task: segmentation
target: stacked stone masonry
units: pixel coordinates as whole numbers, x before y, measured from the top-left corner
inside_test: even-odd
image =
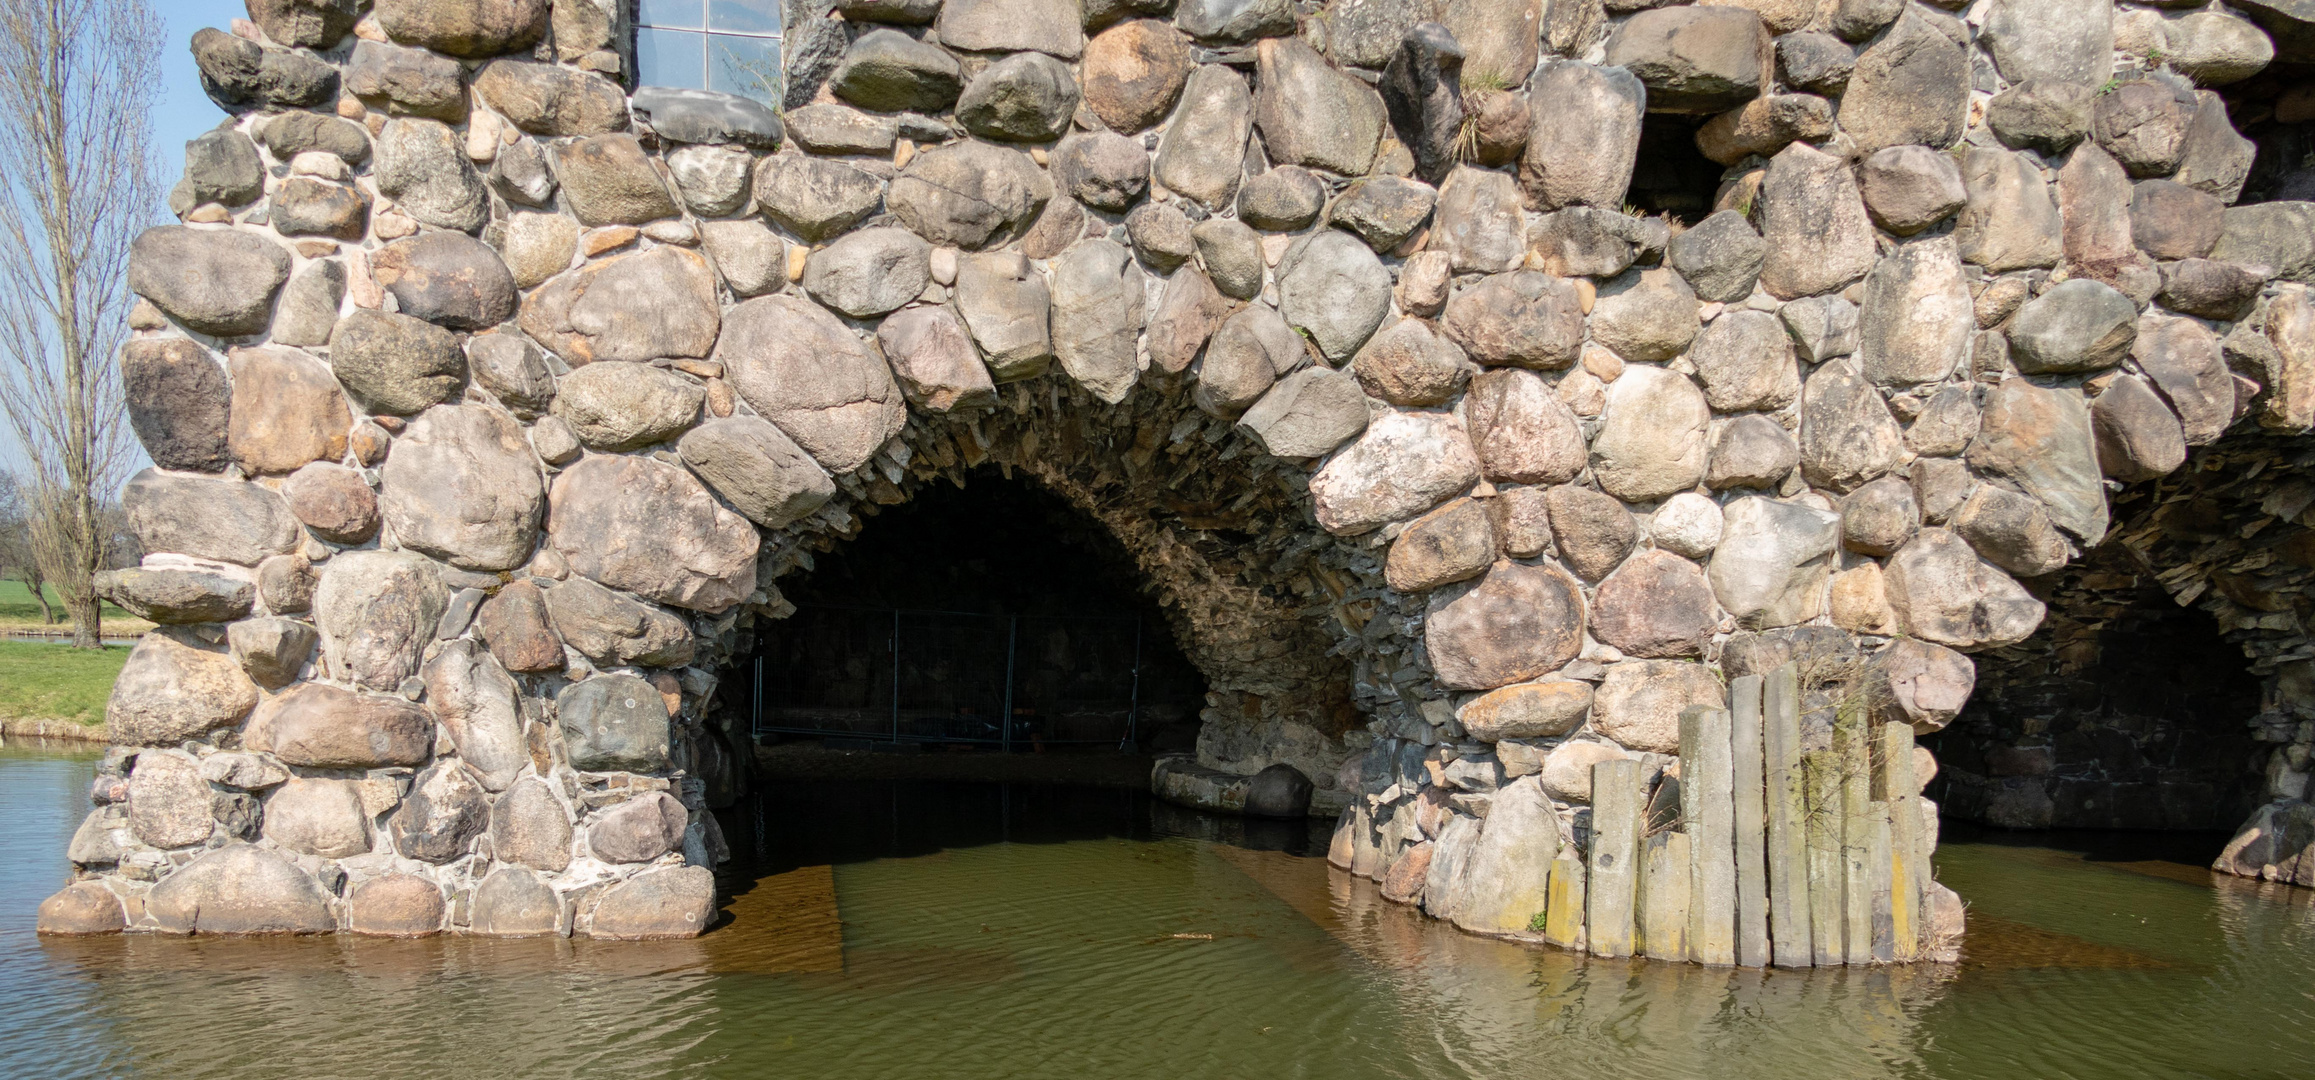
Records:
[[[1553,858],[1589,849],[1592,766],[1637,761],[1642,790],[1663,798],[1685,708],[1726,709],[1725,681],[1798,662],[1805,690],[1802,753],[1827,750],[1843,707],[1935,732],[1968,700],[1977,652],[2027,640],[2045,609],[2023,586],[2102,541],[2110,485],[2159,478],[2234,427],[2315,424],[2315,204],[2234,205],[2254,160],[2213,86],[2250,76],[2310,28],[2296,4],[2114,6],[2109,0],[1737,0],[1691,5],[1628,0],[965,0],[789,5],[784,113],[728,95],[632,86],[628,10],[616,0],[250,0],[250,19],[193,38],[204,85],[232,120],[192,142],[169,224],[136,242],[134,335],[121,354],[133,424],[155,462],[121,496],[148,557],[106,583],[116,601],[163,624],[135,649],[108,714],[115,744],[71,853],[78,879],[42,908],[49,931],[694,935],[714,919],[712,790],[730,789],[714,672],[786,606],[777,583],[917,489],[991,464],[1052,488],[1119,537],[1213,687],[1196,765],[1236,777],[1291,764],[1343,818],[1337,856],[1391,893],[1476,932],[1534,939]],[[1696,221],[1626,211],[1643,126],[1664,115],[1703,118],[1696,145],[1727,172]],[[1929,914],[1957,920],[1958,904],[1932,883]]]

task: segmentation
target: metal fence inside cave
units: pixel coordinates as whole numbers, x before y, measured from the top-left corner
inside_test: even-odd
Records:
[[[1144,627],[1138,615],[998,615],[950,611],[803,605],[789,618],[761,627],[754,666],[754,733],[1015,748],[1082,745],[1127,746],[1136,740]]]

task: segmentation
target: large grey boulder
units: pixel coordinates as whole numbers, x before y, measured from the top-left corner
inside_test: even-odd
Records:
[[[1278,265],[1279,309],[1290,324],[1307,334],[1331,363],[1349,362],[1389,312],[1392,278],[1370,247],[1347,233],[1327,229],[1295,244]]]
[[[689,817],[681,804],[666,792],[650,792],[617,804],[598,815],[587,829],[588,848],[596,858],[608,863],[637,863],[651,861],[680,846]]]
[[[1370,85],[1334,67],[1299,38],[1266,38],[1258,44],[1254,120],[1273,162],[1309,166],[1353,177],[1370,169],[1387,120],[1382,100]]]
[[[852,42],[828,84],[837,97],[867,109],[882,112],[911,111],[934,113],[945,111],[956,101],[963,84],[961,70],[956,60],[935,45],[894,30],[881,28],[868,31]]]
[[[494,856],[501,862],[554,873],[569,867],[573,834],[569,812],[548,784],[536,777],[526,777],[514,783],[492,806],[488,831]]]
[[[1666,260],[1689,284],[1701,301],[1727,303],[1749,297],[1766,258],[1766,245],[1743,214],[1733,209],[1714,213],[1668,242]]]
[[[1684,279],[1669,269],[1658,268],[1625,275],[1601,285],[1589,321],[1593,339],[1627,361],[1646,362],[1668,361],[1686,351],[1701,327],[1697,298]]]
[[[647,86],[637,88],[630,101],[637,118],[664,140],[682,144],[736,145],[759,151],[775,149],[784,135],[781,117],[771,106],[741,95],[696,89]]]
[[[2256,146],[2234,129],[2225,101],[2213,90],[2196,91],[2196,110],[2186,133],[2173,179],[2231,203],[2239,197],[2256,157]]]
[[[1759,281],[1770,294],[1787,300],[1833,292],[1864,276],[1875,263],[1874,231],[1851,171],[1839,159],[1797,142],[1776,154],[1762,179],[1754,210],[1766,248]]]
[[[968,140],[932,148],[916,155],[894,180],[887,196],[888,208],[912,231],[933,244],[978,249],[1004,239],[1033,222],[1053,194],[1052,182],[1025,153],[981,142]]]
[[[504,791],[530,759],[524,737],[515,681],[483,645],[468,638],[446,642],[424,671],[429,706],[448,730],[459,757],[471,768],[484,788],[493,792]]]
[[[1054,353],[1051,332],[1051,295],[1045,279],[1025,258],[1015,253],[996,252],[975,254],[959,258],[953,292],[955,306],[994,379],[1008,381],[1044,373]]]
[[[380,504],[382,516],[404,546],[473,570],[510,570],[527,562],[535,545],[544,498],[543,483],[520,426],[505,413],[483,406],[437,406],[421,414],[402,434],[381,471]]]
[[[345,89],[371,107],[392,115],[424,117],[454,123],[467,119],[468,107],[463,68],[453,59],[424,50],[364,39],[355,42],[345,69]]]
[[[434,718],[422,707],[398,696],[358,694],[324,683],[307,682],[265,700],[252,716],[243,738],[245,748],[272,754],[288,766],[328,769],[363,769],[423,764],[432,753],[436,728]]]
[[[337,320],[347,281],[345,265],[337,260],[313,261],[294,275],[282,295],[271,330],[271,342],[279,345],[308,347],[326,344]]]
[[[1518,170],[1520,183],[1535,204],[1546,210],[1574,205],[1618,210],[1629,186],[1648,95],[1639,78],[1623,68],[1598,66],[1571,60],[1547,63],[1537,73],[1529,99],[1531,126]]]
[[[1088,40],[1081,65],[1084,102],[1112,132],[1135,134],[1162,121],[1182,92],[1195,65],[1188,40],[1170,24],[1153,19],[1131,19],[1105,29]]]
[[[700,223],[701,247],[736,298],[746,299],[772,292],[786,283],[788,248],[783,239],[758,220],[737,220],[708,221]]]
[[[809,515],[833,497],[835,485],[824,469],[773,424],[758,417],[734,417],[711,420],[685,434],[678,447],[685,463],[747,518],[767,528],[779,528]]]
[[[1149,189],[1150,156],[1138,141],[1111,132],[1075,133],[1064,139],[1053,151],[1053,178],[1063,192],[1084,205],[1113,212],[1122,212],[1132,207]]]
[[[517,297],[513,277],[503,260],[490,247],[458,232],[434,231],[397,241],[371,255],[372,276],[395,297],[400,313],[453,329],[470,331],[494,327],[514,315]]]
[[[1927,528],[1888,561],[1884,579],[1889,601],[1907,636],[1958,649],[1992,648],[2023,641],[2039,626],[2045,606],[2001,570],[1984,561],[1958,535],[1941,528]]]
[[[140,842],[165,849],[208,842],[208,836],[218,830],[218,820],[208,813],[208,779],[201,779],[201,765],[182,752],[164,752],[160,749],[151,749],[137,756],[137,769],[130,773],[130,828]]]
[[[299,523],[283,498],[257,484],[171,475],[148,468],[133,476],[120,493],[127,524],[146,553],[175,553],[252,567],[271,555],[289,552],[299,544]]]
[[[1843,545],[1850,550],[1873,556],[1891,555],[1913,536],[1921,524],[1919,504],[1911,484],[1901,477],[1887,476],[1868,483],[1851,493],[1840,506]]]
[[[250,17],[274,41],[295,48],[325,48],[338,42],[354,27],[357,13],[353,0],[254,0],[248,6]]]
[[[1182,93],[1180,105],[1159,144],[1151,173],[1157,182],[1213,211],[1230,205],[1237,193],[1252,121],[1253,99],[1244,77],[1227,66],[1206,63],[1190,75]]]
[[[1811,484],[1840,492],[1850,491],[1896,467],[1904,451],[1903,432],[1880,394],[1851,361],[1841,361],[1822,366],[1810,375],[1803,390],[1799,439],[1802,471]]]
[[[898,125],[895,117],[867,112],[841,103],[824,102],[792,110],[785,115],[785,132],[799,147],[816,154],[849,155],[885,155],[891,153],[898,137]]]
[[[267,842],[289,851],[332,859],[342,859],[371,851],[370,816],[365,812],[356,781],[319,778],[293,777],[265,798],[262,835]]]
[[[102,571],[93,576],[95,592],[137,617],[164,624],[230,622],[247,614],[256,594],[251,580],[202,570],[178,568],[129,568],[115,571]]]
[[[649,682],[627,674],[601,674],[562,689],[555,701],[567,757],[574,768],[586,771],[656,771],[667,767],[671,722],[663,698]]]
[[[1549,488],[1541,499],[1558,557],[1583,580],[1594,583],[1604,578],[1629,555],[1637,543],[1637,527],[1628,508],[1614,496],[1570,483]]]
[[[224,367],[201,344],[182,337],[132,339],[122,345],[119,360],[122,396],[132,429],[154,463],[164,469],[212,473],[222,472],[231,461],[227,445],[231,394]]]
[[[1859,362],[1866,379],[1879,386],[1906,386],[1942,380],[1963,370],[1977,328],[1973,305],[1959,252],[1950,236],[1936,236],[1897,245],[1867,273],[1859,319]]]
[[[1352,536],[1418,514],[1469,488],[1479,477],[1479,463],[1460,419],[1445,412],[1392,412],[1373,419],[1356,443],[1329,460],[1310,480],[1317,520],[1329,533]]]
[[[1493,369],[1476,376],[1465,400],[1465,414],[1484,477],[1490,481],[1529,484],[1559,484],[1573,479],[1588,463],[1583,430],[1573,413],[1540,374],[1518,369]]]
[[[797,152],[767,156],[757,164],[754,185],[755,201],[768,218],[810,242],[824,239],[850,228],[873,211],[884,197],[884,183],[875,176],[850,165]]]
[[[1726,311],[1702,329],[1687,352],[1711,409],[1723,413],[1781,409],[1799,397],[1801,382],[1791,340],[1774,314],[1746,309]]]
[[[2106,82],[2113,69],[2114,30],[2113,23],[2114,6],[2106,0],[1996,0],[1988,9],[1979,38],[2003,77],[2013,84],[2038,79],[2097,87]]]
[[[2067,542],[2038,501],[2031,497],[1994,484],[1980,485],[1951,517],[1950,525],[1982,558],[2019,577],[2036,578],[2062,568],[2071,556]]]
[[[1800,462],[1800,452],[1797,440],[1771,417],[1756,413],[1736,417],[1714,435],[1705,480],[1706,486],[1716,491],[1737,488],[1774,489]]]
[[[1996,273],[2055,265],[2062,253],[2060,214],[2039,171],[2028,158],[2018,153],[1973,147],[1962,156],[1962,169],[1968,200],[1958,219],[1953,236],[1963,260]]]
[[[409,316],[358,308],[337,323],[329,342],[330,367],[359,402],[374,410],[401,415],[416,414],[433,405],[457,398],[468,374],[465,356],[450,331]]]
[[[904,425],[907,407],[886,363],[831,314],[799,296],[777,295],[753,299],[729,311],[715,357],[740,395],[833,474],[843,474],[861,466]]]
[[[1039,50],[1065,60],[1075,60],[1084,49],[1083,6],[1076,0],[946,0],[934,25],[940,40],[951,48],[972,52],[1008,52]]]
[[[1471,365],[1459,348],[1439,334],[1430,323],[1404,318],[1375,334],[1358,352],[1350,368],[1369,394],[1394,405],[1425,406],[1445,404],[1469,381]]]
[[[1397,248],[1431,217],[1437,193],[1429,185],[1413,180],[1382,174],[1356,181],[1343,192],[1329,211],[1329,223],[1357,234],[1378,252],[1389,252]]]
[[[473,841],[488,824],[488,798],[475,772],[457,759],[441,759],[419,776],[389,822],[396,850],[402,857],[437,864],[449,863],[466,854]]]
[[[315,879],[270,850],[246,843],[234,843],[200,855],[155,886],[146,898],[145,909],[155,928],[165,933],[194,934],[330,933],[337,928],[326,894]]]
[[[1196,253],[1191,233],[1191,222],[1185,212],[1173,201],[1141,204],[1127,214],[1124,223],[1129,244],[1137,257],[1146,265],[1161,274],[1169,274]]]
[[[323,651],[333,675],[369,689],[392,692],[418,671],[424,647],[431,641],[449,596],[434,565],[414,552],[367,550],[341,553],[325,564],[314,598],[314,622],[321,635]]]
[[[381,27],[395,39],[458,57],[481,58],[527,49],[545,35],[550,22],[550,0],[484,0],[480,2],[458,2],[454,0],[378,0],[374,13]]]
[[[596,361],[644,361],[670,357],[702,357],[715,346],[720,323],[716,271],[699,254],[676,246],[660,246],[596,261],[553,278],[525,299],[519,321],[524,330],[575,366]]]
[[[464,154],[462,137],[444,124],[433,119],[399,118],[388,121],[378,136],[373,173],[379,192],[396,201],[404,213],[423,224],[469,233],[479,230],[489,219],[488,191],[481,177]]]
[[[1051,328],[1053,351],[1064,372],[1102,400],[1113,404],[1124,400],[1140,377],[1135,345],[1145,320],[1144,277],[1127,248],[1107,239],[1093,239],[1079,242],[1053,261],[1051,275]]]
[[[144,635],[130,653],[112,687],[105,709],[106,738],[117,745],[165,746],[238,724],[259,701],[256,687],[228,652],[182,630],[162,627]]]
[[[1457,163],[1459,139],[1465,134],[1465,120],[1480,110],[1467,108],[1461,88],[1465,50],[1451,30],[1435,22],[1418,22],[1425,14],[1420,5],[1379,2],[1335,4],[1328,17],[1362,24],[1349,40],[1327,42],[1330,54],[1341,63],[1354,51],[1380,54],[1372,65],[1382,67],[1381,89],[1387,114],[1401,143],[1411,152],[1416,175],[1435,184]],[[1473,133],[1507,131],[1523,144],[1527,119],[1520,102],[1503,95],[1495,111],[1496,125],[1474,124]],[[1378,22],[1398,31],[1385,41],[1360,40],[1361,32],[1380,28]],[[1478,155],[1483,164],[1498,165],[1517,155],[1516,143],[1507,154],[1485,153]],[[1534,67],[1532,52],[1523,71]]]
[[[1892,146],[1921,144],[1938,150],[1955,144],[1966,130],[1971,86],[1969,59],[1961,43],[1918,11],[1909,9],[1886,34],[1860,53],[1839,105],[1838,122],[1860,150],[1869,152]]]
[[[661,603],[713,613],[725,611],[755,592],[758,534],[748,520],[720,505],[688,471],[649,457],[590,456],[557,475],[550,491],[549,540],[575,573]]]
[[[1840,295],[1810,297],[1786,303],[1778,310],[1778,315],[1794,345],[1796,356],[1806,363],[1822,363],[1835,358],[1853,354],[1859,345],[1859,309]]]
[[[1709,563],[1708,576],[1720,605],[1748,629],[1798,625],[1824,612],[1824,587],[1831,574],[1840,534],[1840,516],[1802,503],[1779,501],[1760,496],[1744,496],[1725,505],[1722,535]]]
[[[1631,751],[1661,754],[1678,753],[1681,712],[1691,707],[1723,708],[1727,700],[1715,672],[1701,664],[1674,660],[1633,660],[1611,665],[1593,699],[1591,729]]]
[[[2222,234],[2225,204],[2213,195],[2170,180],[2152,179],[2139,182],[2132,189],[2129,211],[2129,231],[2136,246],[2154,259],[2169,260],[2202,259],[2210,254]]]
[[[1193,399],[1200,409],[1214,416],[1231,416],[1249,408],[1265,395],[1281,376],[1305,361],[1307,349],[1303,340],[1275,311],[1264,305],[1248,305],[1219,324],[1197,367]]]
[[[2224,9],[2206,9],[2168,20],[2164,27],[2165,59],[2172,68],[2194,79],[2199,86],[2217,86],[2239,82],[2261,72],[2276,56],[2276,45],[2256,23]],[[2297,3],[2301,27],[2315,21],[2315,10]]]
[[[271,318],[274,300],[290,274],[289,252],[255,233],[226,229],[163,226],[145,230],[131,244],[128,271],[130,289],[197,332],[226,337],[262,332]]]
[[[2274,277],[2303,282],[2315,277],[2315,225],[2315,202],[2281,201],[2227,208],[2222,214],[2222,233],[2209,255],[2213,260],[2266,267]]]
[[[318,642],[318,633],[306,623],[283,617],[276,616],[242,620],[228,627],[227,640],[233,655],[253,681],[269,689],[277,690],[296,680]]]
[[[1629,503],[1651,502],[1694,487],[1706,472],[1706,429],[1712,414],[1703,392],[1686,376],[1668,369],[1634,364],[1609,386],[1603,423],[1591,446],[1592,469],[1603,491]]]
[[[1899,638],[1871,657],[1871,670],[1889,689],[1886,710],[1877,718],[1909,723],[1920,734],[1941,730],[1957,718],[1975,686],[1975,664],[1969,657],[1930,642]]]
[[[512,867],[503,867],[494,871],[475,889],[471,911],[471,929],[478,935],[498,937],[557,936],[564,930],[562,901],[554,889],[528,870]]]
[[[975,135],[999,141],[1042,142],[1056,138],[1066,130],[1080,100],[1080,91],[1069,65],[1041,53],[1025,52],[1006,57],[979,72],[964,88],[954,107],[958,122]]]
[[[2180,165],[2199,104],[2192,91],[2150,78],[2127,81],[2095,98],[2092,107],[2092,137],[2136,178],[2171,174]]]
[[[1979,433],[1966,452],[1969,466],[1982,475],[2006,479],[2042,502],[2056,524],[2089,548],[2103,539],[2109,519],[2087,410],[2080,390],[2044,388],[2022,378],[2011,378],[1991,389],[1986,395]]]
[[[2150,314],[2140,319],[2131,358],[2178,414],[2185,444],[2198,447],[2216,441],[2236,418],[2234,386],[2217,335],[2195,320]]]
[[[338,71],[310,54],[289,50],[264,48],[256,43],[206,26],[194,34],[190,43],[203,91],[220,107],[235,114],[254,108],[299,108],[322,104],[334,98],[339,86]]]
[[[689,626],[676,614],[610,590],[584,577],[574,577],[545,591],[546,605],[563,642],[597,664],[609,667],[636,665],[655,667],[680,667],[692,661],[698,644]]]
[[[811,254],[801,282],[809,294],[828,307],[856,318],[867,318],[893,311],[917,297],[931,282],[929,244],[903,229],[883,226],[850,233]]]
[[[1988,127],[2005,145],[2018,149],[2035,149],[2054,154],[2062,153],[2088,135],[2090,128],[2090,108],[2096,92],[2095,86],[2072,82],[2031,79],[2016,83],[1993,98],[1985,109]]]
[[[1652,239],[1659,248],[1665,240],[1661,234],[1652,235],[1648,223],[1627,214],[1585,207],[1570,207],[1540,217],[1529,230],[1528,241],[1536,267],[1558,276],[1612,279],[1626,271]]]
[[[1572,366],[1581,354],[1585,320],[1575,283],[1535,271],[1516,271],[1486,277],[1453,293],[1447,301],[1442,328],[1474,360],[1485,365],[1506,365],[1557,371]]]
[[[558,145],[554,151],[555,170],[571,212],[584,226],[639,225],[677,216],[681,211],[669,186],[634,134],[609,134],[583,138]]]
[[[1468,851],[1446,868],[1435,859],[1432,870],[1440,886],[1425,885],[1426,909],[1470,932],[1494,935],[1529,934],[1535,913],[1545,910],[1550,867],[1564,841],[1558,818],[1537,777],[1523,777],[1494,794],[1486,819],[1473,819],[1472,829],[1478,834],[1464,841]]]
[[[1488,690],[1541,677],[1567,664],[1581,651],[1585,625],[1585,604],[1577,581],[1556,567],[1505,561],[1496,562],[1479,580],[1443,588],[1432,593],[1425,610],[1424,636],[1427,655],[1439,683],[1452,689]]]
[[[1429,248],[1444,252],[1457,272],[1493,273],[1517,269],[1526,255],[1527,237],[1520,190],[1510,174],[1461,166],[1448,175],[1440,187]]]
[[[185,143],[185,175],[171,193],[173,199],[188,200],[192,204],[219,203],[229,207],[241,207],[264,195],[265,168],[254,144],[248,136],[232,128],[217,128]]]
[[[1770,74],[1764,68],[1770,54],[1767,31],[1756,13],[1741,7],[1660,7],[1640,12],[1618,26],[1606,43],[1606,62],[1630,71],[1645,85],[1650,108],[1661,111],[1712,113],[1734,108],[1757,96]]]
[[[1248,225],[1235,219],[1211,218],[1192,227],[1192,239],[1197,247],[1200,261],[1216,290],[1226,296],[1240,300],[1249,300],[1259,294],[1264,282],[1266,269],[1259,235]]]
[[[1314,365],[1291,373],[1279,381],[1239,419],[1238,428],[1253,436],[1270,455],[1292,459],[1308,459],[1322,456],[1364,431],[1370,419],[1367,400],[1352,374]]]
[[[1296,21],[1294,6],[1286,0],[1187,0],[1176,5],[1175,20],[1182,30],[1203,42],[1229,44],[1245,42],[1260,38],[1293,33]]]
[[[468,339],[466,349],[470,374],[517,418],[534,420],[549,408],[555,391],[555,377],[541,350],[522,335],[505,333],[479,334]]]
[[[1899,236],[1912,236],[1945,220],[1967,204],[1967,191],[1954,157],[1917,144],[1887,147],[1868,156],[1858,167],[1860,190],[1873,221]]]
[[[644,940],[692,938],[704,931],[715,915],[715,886],[713,874],[703,865],[652,869],[611,887],[594,907],[589,933],[593,938],[608,940]]]
[[[2126,296],[2107,285],[2085,278],[2072,278],[2022,305],[2008,328],[2011,358],[2021,373],[2032,375],[2089,373],[2111,367],[2127,355],[2136,336],[2137,306]]]

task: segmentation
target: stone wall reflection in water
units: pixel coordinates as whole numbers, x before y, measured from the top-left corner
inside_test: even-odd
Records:
[[[728,923],[697,941],[626,944],[559,940],[33,938],[30,909],[64,872],[54,861],[89,779],[83,758],[0,755],[0,998],[0,1075],[275,1078],[576,1076],[1557,1078],[2166,1077],[2224,1068],[2229,1077],[2293,1076],[2315,1024],[2315,906],[2180,866],[1958,836],[1939,853],[1943,876],[1978,902],[1968,958],[1961,966],[1761,972],[1597,959],[1467,936],[1392,903],[1317,859],[1324,838],[1292,826],[1198,817],[1116,790],[917,783],[794,784],[726,819],[744,866],[726,883]]]

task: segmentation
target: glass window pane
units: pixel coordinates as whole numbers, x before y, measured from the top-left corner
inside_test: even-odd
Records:
[[[749,97],[776,106],[780,95],[781,79],[779,43],[776,39],[715,35],[709,35],[711,61],[708,88]]]
[[[781,32],[781,18],[778,0],[710,0],[708,29],[746,33],[775,34]]]
[[[640,0],[637,22],[639,26],[699,28],[704,25],[702,17],[705,0]]]
[[[704,53],[704,33],[643,28],[638,30],[636,50],[639,82],[644,85],[682,88],[703,89],[707,86]]]

